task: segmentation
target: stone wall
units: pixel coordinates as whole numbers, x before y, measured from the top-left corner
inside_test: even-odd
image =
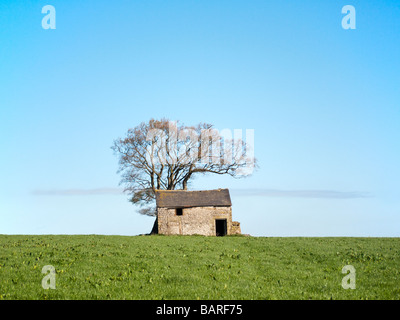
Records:
[[[237,234],[241,234],[241,230],[240,223],[236,221],[232,221],[231,234],[233,235]]]
[[[210,207],[201,207],[183,208],[182,215],[176,215],[176,209],[162,208],[158,208],[158,233],[161,234],[171,235],[175,234],[186,235],[192,235],[196,234],[210,236],[215,236],[216,234],[215,219],[227,219],[227,235],[231,234],[232,226],[232,211],[231,207]]]

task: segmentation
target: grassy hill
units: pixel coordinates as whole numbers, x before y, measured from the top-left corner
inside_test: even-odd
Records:
[[[148,236],[50,235],[40,236],[0,235],[0,299],[287,299],[400,299],[400,238],[274,238],[233,236],[223,237],[184,236]],[[46,265],[53,265],[56,270],[56,289],[43,290],[41,269]],[[353,265],[356,270],[356,289],[343,289],[341,284],[344,276],[341,272],[344,265]]]

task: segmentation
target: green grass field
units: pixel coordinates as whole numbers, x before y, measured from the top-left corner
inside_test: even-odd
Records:
[[[40,236],[0,235],[0,299],[204,299],[400,299],[400,238],[275,238],[234,236],[222,237],[185,236],[148,236],[50,235]],[[342,269],[345,265],[353,265],[356,270],[356,289],[342,289]],[[41,273],[44,265],[53,265],[56,270],[56,289],[42,289],[42,280],[45,275]]]

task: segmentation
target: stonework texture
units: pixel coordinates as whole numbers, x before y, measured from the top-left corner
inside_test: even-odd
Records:
[[[231,234],[233,235],[237,234],[241,234],[241,232],[240,223],[236,221],[232,221]]]
[[[240,233],[240,226],[236,221],[234,227],[232,224],[232,209],[230,206],[222,207],[208,206],[206,207],[190,207],[182,209],[182,215],[177,215],[177,210],[174,208],[163,208],[161,207],[157,208],[158,218],[158,233],[168,235],[196,235],[194,234],[209,236],[216,236],[216,220],[221,219],[226,219],[226,233],[227,235]]]

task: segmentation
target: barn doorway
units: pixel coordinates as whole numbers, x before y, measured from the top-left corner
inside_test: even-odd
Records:
[[[216,236],[223,236],[227,235],[227,220],[225,219],[217,219],[215,220],[216,232]]]

